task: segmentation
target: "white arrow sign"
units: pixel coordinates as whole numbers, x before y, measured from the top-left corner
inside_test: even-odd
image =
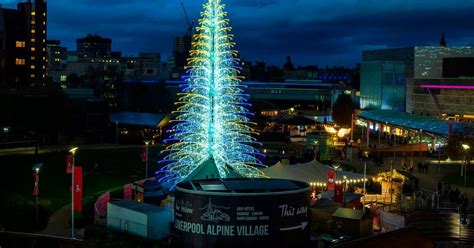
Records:
[[[308,222],[302,222],[301,225],[295,226],[294,227],[280,228],[280,231],[286,231],[298,229],[304,230],[305,228],[308,224]]]

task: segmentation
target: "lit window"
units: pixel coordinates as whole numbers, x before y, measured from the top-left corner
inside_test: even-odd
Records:
[[[35,56],[33,56],[32,55],[31,60],[35,60]]]
[[[35,12],[31,12],[31,15],[34,16],[37,14]]]
[[[44,61],[45,59],[46,61],[46,57],[42,57]]]
[[[46,23],[47,22],[43,21],[43,25],[46,25]]]
[[[35,65],[31,65],[30,67],[31,69],[35,69]]]
[[[46,30],[43,30],[43,34],[47,33],[46,32]]]
[[[31,51],[35,51],[36,50],[35,47],[31,47]]]
[[[33,25],[35,25],[35,20],[32,20],[31,23]]]
[[[16,41],[16,47],[19,48],[24,48],[26,44],[25,41]]]
[[[46,51],[46,48],[43,48],[43,52]]]
[[[16,58],[15,60],[15,64],[18,65],[25,65],[25,59]]]
[[[45,69],[47,68],[43,65],[42,68]]]
[[[36,32],[34,28],[33,30],[32,28],[31,33],[35,33]]]
[[[43,12],[43,16],[46,16],[46,12]]]
[[[31,79],[32,78],[35,78],[35,74],[30,74]]]
[[[43,43],[47,42],[45,41],[47,40],[43,39]]]
[[[67,75],[60,75],[60,81],[63,82],[67,81]]]
[[[46,76],[45,74],[42,75],[44,79]]]
[[[31,40],[32,44],[33,43],[36,41],[33,37]]]

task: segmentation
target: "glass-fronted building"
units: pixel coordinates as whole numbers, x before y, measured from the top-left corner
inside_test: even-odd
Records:
[[[373,61],[369,62],[361,62],[361,92],[360,103],[362,109],[384,109],[397,111],[401,112],[405,112],[405,100],[406,70],[406,66],[405,62],[399,61]]]

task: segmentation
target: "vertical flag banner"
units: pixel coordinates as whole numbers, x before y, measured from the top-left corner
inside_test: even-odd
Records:
[[[39,194],[38,187],[38,183],[37,179],[38,179],[36,174],[33,174],[34,178],[34,189],[32,195],[34,196],[38,196]]]
[[[123,199],[126,200],[132,200],[132,184],[126,184],[123,189]]]
[[[82,171],[82,167],[78,166],[75,166],[74,169],[74,210],[78,212],[80,212],[82,209],[82,200],[83,190]]]
[[[72,164],[73,156],[71,155],[67,155],[66,159],[66,163],[67,167],[66,172],[68,174],[72,173]]]
[[[327,185],[328,190],[334,190],[335,180],[334,181],[335,172],[333,170],[329,170],[331,171],[328,171],[327,175],[328,181],[328,187]]]

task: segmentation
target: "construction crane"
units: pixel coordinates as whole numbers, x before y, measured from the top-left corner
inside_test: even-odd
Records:
[[[195,25],[194,21],[190,21],[188,14],[183,2],[181,2],[181,6],[183,10],[188,26],[188,34],[191,38],[192,37],[194,25]]]

